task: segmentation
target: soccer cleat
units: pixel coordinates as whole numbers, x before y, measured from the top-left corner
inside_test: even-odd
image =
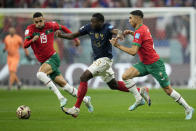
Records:
[[[67,103],[67,99],[66,98],[62,98],[60,101],[60,107],[64,107]]]
[[[91,103],[91,97],[90,96],[86,96],[86,97],[88,100],[87,104],[86,102],[85,105],[88,109],[89,112],[93,112],[94,110],[93,105]]]
[[[22,83],[20,81],[17,85],[17,89],[20,90],[22,86]]]
[[[71,116],[76,118],[79,114],[80,110],[80,109],[75,107],[75,106],[71,108],[69,108],[61,107],[62,111],[66,113],[68,115],[73,115]]]
[[[132,105],[130,106],[128,110],[132,111],[136,109],[136,108],[145,104],[145,101],[143,97],[142,99],[137,101]]]
[[[185,119],[186,120],[190,120],[191,119],[194,112],[194,108],[191,107],[189,110],[185,111],[186,116]]]
[[[140,93],[141,95],[145,100],[148,104],[149,107],[151,105],[151,101],[149,93],[149,89],[147,87],[143,87],[141,88],[140,89]]]

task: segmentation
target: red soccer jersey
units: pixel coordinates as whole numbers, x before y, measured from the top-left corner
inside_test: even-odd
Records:
[[[61,27],[58,23],[54,22],[45,22],[45,25],[43,29],[39,29],[35,27],[35,24],[33,24],[29,25],[25,31],[25,39],[32,39],[35,35],[39,35],[39,39],[35,42],[31,43],[31,47],[33,50],[35,55],[39,62],[43,63],[44,62],[52,56],[55,52],[53,45],[54,37],[54,32],[57,30],[61,29]]]
[[[156,52],[154,48],[153,40],[150,32],[148,27],[147,26],[143,24],[144,25],[142,25],[137,29],[136,30],[134,34],[134,38],[133,43],[134,45],[138,45],[140,47],[138,51],[138,54],[140,59],[142,63],[147,64],[151,64],[155,62],[160,58],[158,54]]]

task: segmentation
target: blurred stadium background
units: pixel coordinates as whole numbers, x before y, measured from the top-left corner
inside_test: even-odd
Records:
[[[128,22],[128,16],[130,11],[137,8],[142,8],[145,14],[144,23],[149,26],[154,40],[154,44],[156,49],[162,58],[165,60],[168,73],[171,79],[171,84],[177,86],[186,86],[191,88],[195,88],[194,84],[195,70],[194,72],[195,64],[195,49],[194,45],[195,41],[195,12],[194,8],[196,4],[195,0],[123,0],[119,1],[115,0],[58,0],[60,1],[52,0],[1,0],[0,5],[0,33],[1,31],[0,40],[0,85],[6,86],[8,83],[6,72],[6,53],[2,52],[4,45],[3,40],[8,32],[8,28],[12,26],[16,28],[17,32],[20,36],[24,37],[24,31],[28,25],[32,23],[32,14],[38,10],[33,8],[40,8],[39,11],[43,12],[47,21],[53,20],[65,25],[74,32],[78,30],[83,25],[89,22],[89,21],[93,12],[101,12],[105,15],[105,19],[117,28],[122,30],[127,29],[132,29]],[[61,71],[70,84],[77,85],[79,82],[79,77],[83,70],[92,63],[92,53],[90,39],[86,36],[80,38],[82,44],[78,49],[72,45],[72,41],[64,40],[56,38],[54,42],[54,46],[61,58]],[[20,50],[21,58],[18,73],[19,77],[24,85],[40,85],[41,83],[36,79],[35,75],[39,66],[36,60],[29,62],[25,57],[23,50]],[[138,57],[133,57],[126,54],[119,50],[114,49],[114,69],[116,72],[116,77],[120,79],[123,72],[126,68],[138,61]],[[159,85],[150,76],[137,79],[139,85],[147,85],[153,88],[159,88]],[[98,77],[90,82],[91,87],[96,88],[103,85],[102,81]],[[122,44],[130,46],[131,38],[127,38]],[[32,58],[34,55],[30,48]]]

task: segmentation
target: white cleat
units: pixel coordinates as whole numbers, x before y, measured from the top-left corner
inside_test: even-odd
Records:
[[[62,111],[66,113],[68,115],[73,115],[71,116],[76,118],[79,114],[80,110],[80,109],[75,107],[75,106],[71,108],[69,108],[61,107]]]
[[[88,100],[87,104],[86,102],[85,105],[88,109],[89,112],[93,112],[94,110],[94,108],[92,104],[91,103],[91,97],[90,96],[86,96],[86,97]]]
[[[149,107],[151,105],[151,101],[149,93],[149,89],[147,87],[143,87],[141,88],[140,89],[140,95],[144,98],[148,105]]]
[[[190,109],[185,111],[185,115],[186,114],[185,120],[190,120],[191,119],[194,112],[194,108],[191,107]]]
[[[136,109],[136,108],[145,104],[145,101],[143,97],[142,99],[137,101],[132,105],[130,106],[128,110],[132,111]]]
[[[61,108],[65,106],[67,103],[67,99],[66,98],[62,98],[60,101],[60,106]]]

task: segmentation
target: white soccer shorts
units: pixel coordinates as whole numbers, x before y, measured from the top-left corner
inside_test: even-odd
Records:
[[[101,58],[100,58],[93,62],[93,64],[91,64],[88,68],[88,69],[92,74],[94,77],[97,76],[101,76],[102,80],[107,83],[113,79],[114,78],[115,78],[113,69],[112,68],[113,60],[112,60],[107,57],[103,57]]]

